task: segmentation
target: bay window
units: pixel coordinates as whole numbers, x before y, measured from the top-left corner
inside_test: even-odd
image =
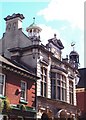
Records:
[[[58,73],[52,72],[51,75],[51,97],[54,99],[63,100],[61,101],[66,101],[67,99],[66,100],[67,95],[66,92],[67,92],[66,88],[67,90],[66,83],[66,77],[65,76]]]

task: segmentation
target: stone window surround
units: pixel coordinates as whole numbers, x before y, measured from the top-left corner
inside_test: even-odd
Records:
[[[41,82],[41,96],[46,97],[47,97],[47,67],[45,65],[41,65],[41,79],[42,77]]]
[[[71,80],[69,80],[69,98],[70,104],[74,104],[74,99],[73,86],[73,81]]]

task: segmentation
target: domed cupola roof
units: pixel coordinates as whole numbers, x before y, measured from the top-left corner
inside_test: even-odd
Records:
[[[41,32],[42,29],[34,23],[33,23],[25,30],[27,31],[33,29],[37,29]]]
[[[40,27],[35,24],[35,18],[33,18],[34,21],[33,22],[30,26],[26,28],[27,33],[28,31],[28,36],[31,37],[35,37],[33,36],[38,37],[41,36],[39,34],[42,30]]]
[[[30,30],[34,29],[39,31],[40,33],[42,29],[38,26],[35,24],[35,18],[33,18],[34,20],[32,24],[28,27],[26,29],[27,32]]]
[[[79,56],[79,54],[75,51],[74,50],[70,52],[69,56]]]

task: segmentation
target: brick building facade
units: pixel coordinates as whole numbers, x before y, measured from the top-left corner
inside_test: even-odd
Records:
[[[1,56],[0,57],[0,113],[1,113],[0,117],[3,117],[3,120],[5,119],[5,117],[9,120],[9,119],[11,120],[20,119],[24,118],[26,120],[30,118],[36,119],[36,80],[38,79],[35,75],[24,69],[20,67],[19,67],[11,62],[7,59]]]

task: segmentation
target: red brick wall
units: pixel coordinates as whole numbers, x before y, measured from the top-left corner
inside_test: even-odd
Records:
[[[86,90],[85,93],[85,105],[84,103],[85,107],[84,106],[85,109],[85,114],[86,112]]]
[[[77,105],[84,114],[86,111],[86,93],[84,92],[78,92],[77,95]]]
[[[20,88],[21,84],[21,80],[26,81],[28,86],[27,89],[27,102],[29,103],[26,105],[31,107],[35,105],[35,85],[34,87],[35,82],[34,81],[29,79],[28,77],[28,79],[17,74],[9,71],[3,70],[3,74],[7,75],[6,76],[6,82],[5,86],[6,84],[5,94],[8,98],[10,102],[10,104],[19,104],[20,96],[20,94],[17,94],[16,96],[16,90],[18,89],[22,89]]]

